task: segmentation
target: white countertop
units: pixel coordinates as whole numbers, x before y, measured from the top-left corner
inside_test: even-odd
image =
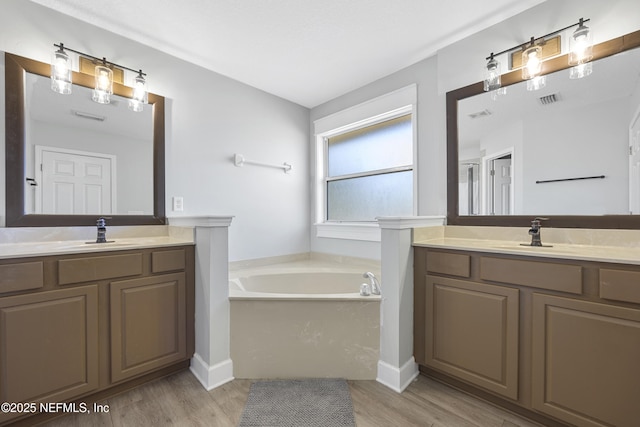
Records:
[[[423,229],[414,233],[413,246],[445,249],[464,250],[499,254],[520,255],[536,257],[628,264],[640,265],[640,239],[637,230],[590,230],[550,229],[542,230],[549,239],[542,238],[544,247],[533,247],[528,245],[529,241],[526,230],[516,229],[514,234],[505,228],[495,227],[493,231],[488,227],[457,227],[446,226],[429,230]]]
[[[87,240],[72,240],[56,241],[5,243],[0,244],[0,259],[31,257],[67,254],[130,250],[157,247],[171,246],[194,245],[193,239],[181,237],[161,236],[154,236],[152,237],[114,238],[111,243],[87,243]]]

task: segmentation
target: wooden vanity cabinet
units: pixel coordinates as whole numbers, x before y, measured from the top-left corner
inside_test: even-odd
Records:
[[[640,266],[623,265],[414,247],[414,355],[423,373],[461,388],[548,426],[637,426],[640,413]]]
[[[425,352],[423,362],[428,365],[509,398],[516,399],[518,391],[518,340],[519,302],[517,289],[448,278],[431,275],[427,275],[425,280],[426,292]]]
[[[26,403],[55,402],[89,402],[132,387],[141,383],[187,367],[194,350],[194,246],[170,247],[5,260],[0,262],[0,304],[0,402]],[[27,419],[20,413],[7,414],[1,413],[0,425],[9,422],[28,425],[47,417],[41,413]]]

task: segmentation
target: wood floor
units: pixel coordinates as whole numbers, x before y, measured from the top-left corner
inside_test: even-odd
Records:
[[[184,371],[112,398],[103,403],[109,405],[109,413],[76,414],[57,419],[44,424],[48,427],[139,426],[185,426],[237,427],[250,388],[251,380],[235,380],[211,391],[207,392],[189,371]],[[502,410],[420,375],[401,395],[374,381],[349,381],[357,427],[407,427],[411,426],[434,427],[539,427],[539,425]]]

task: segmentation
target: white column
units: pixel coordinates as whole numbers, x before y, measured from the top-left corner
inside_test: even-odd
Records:
[[[444,217],[409,217],[405,218],[389,217],[378,218],[378,223],[381,228],[381,286],[382,292],[380,342],[380,358],[378,364],[377,381],[398,392],[402,392],[419,373],[413,355],[413,261],[412,230],[417,227],[440,226],[444,225]]]
[[[230,356],[230,313],[228,277],[228,230],[233,216],[207,216],[205,217],[177,217],[168,219],[171,226],[195,227],[195,353],[191,361],[191,371],[206,389],[210,390],[234,379],[233,366]]]

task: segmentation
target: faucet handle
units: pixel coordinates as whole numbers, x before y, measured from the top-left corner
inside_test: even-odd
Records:
[[[542,217],[535,217],[534,220],[531,221],[532,226],[536,226],[539,227],[541,222],[541,221],[545,221],[549,219],[550,218]]]
[[[103,217],[99,217],[96,222],[97,227],[105,227],[106,225],[106,219]]]

